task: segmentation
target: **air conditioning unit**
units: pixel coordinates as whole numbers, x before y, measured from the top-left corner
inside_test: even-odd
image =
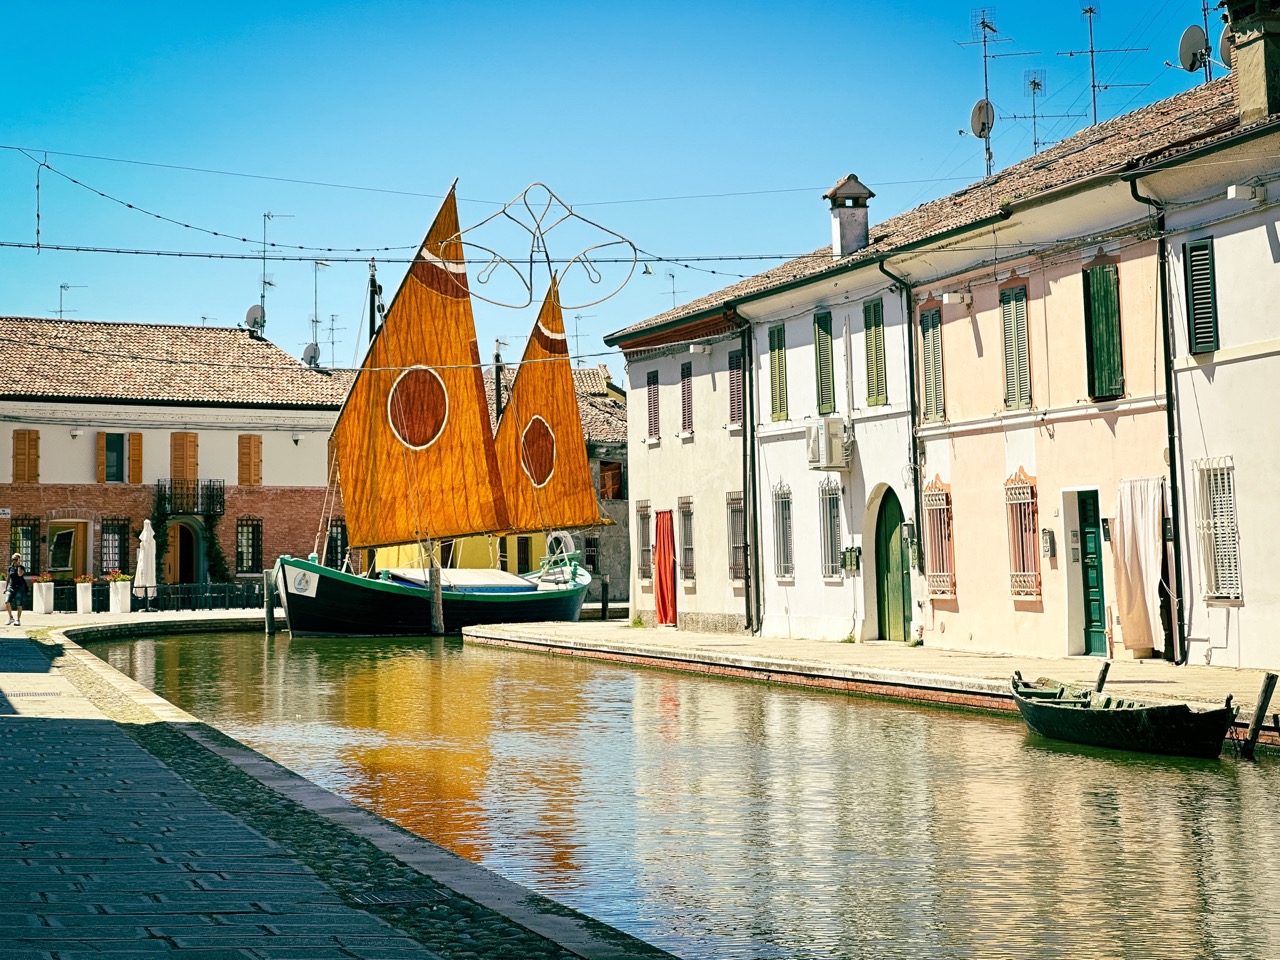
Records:
[[[839,470],[848,469],[852,442],[846,444],[845,425],[840,417],[827,417],[806,425],[806,448],[809,468],[817,470]]]

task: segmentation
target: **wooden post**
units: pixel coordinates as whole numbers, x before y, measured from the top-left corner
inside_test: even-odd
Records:
[[[431,596],[431,632],[436,635],[444,633],[443,612],[441,589],[441,576],[440,569],[435,560],[434,551],[434,540],[428,539],[425,543],[427,558],[429,565],[429,589]]]
[[[608,619],[610,575],[606,573],[601,580],[601,599],[600,618],[602,622]]]
[[[1111,665],[1110,661],[1106,661],[1102,666],[1095,684],[1095,692],[1101,694]]]
[[[1252,759],[1254,755],[1254,750],[1269,705],[1277,683],[1277,673],[1267,673],[1264,678],[1259,697],[1246,739],[1241,748],[1241,755],[1246,759]]]
[[[273,635],[276,631],[274,614],[275,606],[275,585],[272,570],[263,570],[264,612],[265,631],[268,636]]]

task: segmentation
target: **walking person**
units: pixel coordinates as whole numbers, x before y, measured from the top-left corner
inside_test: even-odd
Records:
[[[21,626],[21,616],[26,602],[28,589],[20,554],[15,552],[12,557],[10,566],[5,581],[6,612],[8,616],[7,625]],[[13,615],[15,606],[17,611],[16,620]]]

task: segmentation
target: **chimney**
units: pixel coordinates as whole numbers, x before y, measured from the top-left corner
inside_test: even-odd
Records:
[[[1275,0],[1228,0],[1227,5],[1234,44],[1231,65],[1235,73],[1237,102],[1241,123],[1245,125],[1280,112],[1280,4]]]
[[[832,257],[837,259],[867,247],[869,237],[869,228],[867,200],[876,195],[859,181],[856,175],[850,174],[837,183],[824,197],[831,202],[832,230]]]

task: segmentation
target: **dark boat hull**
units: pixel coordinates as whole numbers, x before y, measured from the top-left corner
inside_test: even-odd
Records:
[[[1141,704],[1121,707],[1100,705],[1110,699],[1098,694],[1070,701],[1024,695],[1024,690],[1038,688],[1014,680],[1012,687],[1013,696],[1023,719],[1034,732],[1052,739],[1101,747],[1167,755],[1212,758],[1220,755],[1224,740],[1236,714],[1235,708],[1228,706],[1212,710],[1196,710],[1185,704]]]
[[[357,577],[294,558],[281,558],[276,567],[278,601],[284,606],[290,632],[300,636],[330,636],[425,635],[431,633],[431,596],[428,590],[399,583]],[[445,632],[452,634],[474,624],[578,620],[586,590],[586,583],[570,583],[555,588],[512,592],[475,592],[442,590],[442,603]]]

